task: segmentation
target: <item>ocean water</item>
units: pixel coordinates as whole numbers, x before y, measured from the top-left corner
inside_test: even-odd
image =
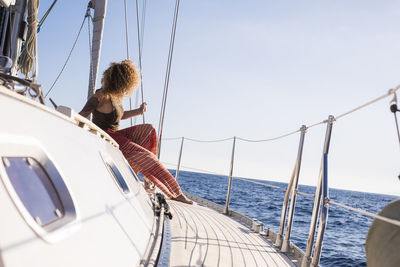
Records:
[[[352,266],[366,266],[365,247],[365,242],[369,227],[373,219],[367,216],[352,212],[333,205],[329,206],[328,222],[325,233],[321,258],[320,266]],[[252,218],[256,218],[264,223],[264,228],[268,227],[276,233],[278,232],[281,214],[282,203],[284,198],[285,191],[248,182],[233,178],[229,208]],[[178,181],[184,191],[191,193],[219,204],[225,205],[226,193],[228,180],[227,176],[222,176],[199,173],[180,171]],[[342,204],[374,213],[378,213],[387,204],[398,197],[393,196],[335,189],[330,189],[329,194],[331,199]],[[296,199],[296,206],[294,220],[291,235],[291,241],[305,252],[314,199],[299,194]],[[304,193],[315,194],[315,187],[299,185],[299,190]],[[288,184],[269,181],[258,181],[285,188]],[[174,176],[175,170],[170,170]]]

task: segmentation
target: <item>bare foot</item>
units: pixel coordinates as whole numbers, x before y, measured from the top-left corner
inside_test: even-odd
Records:
[[[191,205],[193,204],[193,201],[192,201],[184,196],[185,195],[181,194],[180,195],[173,199],[173,200],[185,203]]]
[[[155,188],[153,187],[151,182],[146,178],[144,180],[144,187],[146,191],[147,192],[149,193],[153,193],[155,190]]]

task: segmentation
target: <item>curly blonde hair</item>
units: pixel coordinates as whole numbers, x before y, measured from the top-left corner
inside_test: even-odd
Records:
[[[138,70],[136,66],[129,60],[124,60],[119,63],[112,62],[107,70],[104,71],[103,76],[101,81],[102,85],[102,93],[114,97],[118,97],[118,98],[131,95],[133,91],[137,88],[140,83],[140,79]]]

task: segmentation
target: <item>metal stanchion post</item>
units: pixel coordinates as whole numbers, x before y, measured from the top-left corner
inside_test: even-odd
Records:
[[[233,145],[231,159],[230,170],[228,184],[227,194],[226,199],[226,203],[224,208],[223,213],[228,214],[229,212],[229,201],[231,188],[232,176],[233,172],[234,158],[235,147],[236,139],[236,135],[233,140]]]
[[[178,178],[180,167],[181,160],[183,148],[184,141],[184,137],[182,137],[181,142],[180,151],[179,155],[178,162],[176,170],[175,179],[177,180]]]
[[[289,212],[288,216],[287,227],[286,231],[285,236],[281,245],[281,251],[284,252],[288,252],[290,249],[290,237],[294,214],[296,199],[297,190],[298,186],[299,176],[303,150],[305,134],[307,128],[303,125],[300,130],[301,130],[301,134],[300,139],[298,152],[296,164],[295,169],[295,175],[293,187],[291,191],[291,200],[289,208]]]
[[[311,266],[312,257],[311,257],[317,220],[320,206],[324,208],[324,204],[327,191],[327,167],[326,163],[327,159],[327,155],[329,151],[330,140],[332,128],[334,117],[330,115],[327,122],[327,127],[324,146],[323,155],[316,192],[315,196],[311,222],[310,227],[308,238],[306,251],[301,264],[301,267],[314,266],[314,260]],[[319,235],[321,242],[323,237],[325,226],[324,225],[321,233],[321,229]],[[327,209],[321,212],[321,214],[325,212],[324,218],[326,224],[327,213]],[[318,262],[320,257],[316,254],[314,255],[318,257]],[[321,202],[321,198],[324,197],[322,200],[322,205]],[[325,192],[321,192],[322,189]],[[324,196],[321,194],[324,193]],[[326,190],[324,189],[326,186]]]

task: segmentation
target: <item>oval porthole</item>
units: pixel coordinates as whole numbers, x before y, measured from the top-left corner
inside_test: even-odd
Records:
[[[19,137],[18,142],[15,142],[15,136],[13,142],[2,140],[0,143],[0,178],[8,192],[10,198],[15,205],[17,211],[30,228],[40,237],[44,240],[51,243],[55,242],[68,236],[79,228],[79,222],[76,208],[69,189],[60,170],[60,166],[56,166],[44,148],[34,139],[27,137]]]

